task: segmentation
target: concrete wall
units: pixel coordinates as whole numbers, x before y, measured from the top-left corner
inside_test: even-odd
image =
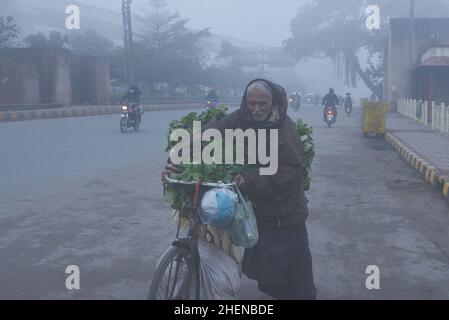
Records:
[[[66,52],[58,50],[46,49],[14,48],[16,49],[0,49],[0,104],[21,104],[60,103],[66,105],[70,104],[70,99],[71,91],[69,78],[70,72],[70,67],[69,58]]]
[[[440,18],[436,19],[415,19],[413,30],[414,36],[412,42],[414,49],[411,56],[411,64],[409,64],[410,40],[410,24],[409,19],[391,19],[390,24],[388,49],[384,87],[385,98],[391,102],[403,98],[408,98],[410,94],[410,65],[414,68],[420,64],[421,56],[431,47],[449,45],[449,18]]]
[[[98,58],[92,57],[73,55],[71,61],[71,80],[73,93],[72,94],[72,105],[84,105],[82,104],[98,105],[107,104],[109,101],[109,81],[104,81],[109,79],[109,64]]]
[[[67,106],[73,104],[83,104],[100,105],[109,103],[109,65],[99,58],[87,56],[76,56],[65,50],[49,49],[14,48],[12,49],[0,49],[0,105],[28,104],[26,105],[55,103]]]

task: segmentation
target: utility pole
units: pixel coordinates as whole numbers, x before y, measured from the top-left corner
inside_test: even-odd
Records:
[[[125,73],[126,83],[128,88],[134,84],[133,67],[133,40],[131,6],[132,0],[122,0],[122,9],[123,21],[124,39]]]
[[[265,47],[262,47],[261,54],[262,55],[261,58],[261,70],[262,78],[266,77],[265,76]]]
[[[412,89],[413,83],[412,79],[413,75],[412,72],[413,64],[415,60],[415,37],[414,26],[415,12],[415,8],[416,0],[410,0],[409,26],[409,95],[410,99],[412,96],[413,87]]]

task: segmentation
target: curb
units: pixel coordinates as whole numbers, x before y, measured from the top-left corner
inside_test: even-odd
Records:
[[[386,132],[385,138],[390,144],[407,163],[419,173],[423,176],[423,178],[427,181],[433,186],[440,192],[441,192],[444,198],[449,202],[449,177],[441,174],[438,168],[422,158],[398,139],[395,135],[390,132]]]
[[[116,114],[121,113],[121,107],[116,105],[110,106],[97,106],[64,108],[58,109],[20,111],[0,112],[0,122],[11,122],[28,120],[47,119],[67,118],[74,117],[94,116]],[[170,111],[186,109],[200,109],[205,107],[201,104],[197,103],[192,103],[188,104],[176,104],[144,105],[142,109],[146,112],[159,111]],[[227,104],[231,106],[234,104]]]

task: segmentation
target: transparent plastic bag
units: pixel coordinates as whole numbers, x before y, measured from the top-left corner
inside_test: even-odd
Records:
[[[236,204],[238,201],[237,195],[231,190],[224,188],[213,188],[205,193],[201,201],[201,209],[200,216],[202,224],[209,224],[215,227],[226,231],[230,226],[233,220],[235,213]]]
[[[230,235],[232,242],[238,246],[246,248],[250,248],[256,245],[259,237],[256,218],[253,207],[250,201],[244,198],[239,189],[236,186],[237,193],[239,198],[239,202],[237,204],[234,219],[229,230]]]
[[[213,244],[202,241],[199,241],[198,248],[200,259],[200,300],[233,300],[237,299],[240,291],[242,273],[239,264],[232,258]]]

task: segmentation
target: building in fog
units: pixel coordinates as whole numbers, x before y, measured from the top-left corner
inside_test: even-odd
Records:
[[[398,99],[407,98],[420,99],[424,101],[432,101],[449,104],[449,18],[421,18],[412,20],[404,18],[390,20],[389,40],[386,55],[386,65],[384,87],[384,93],[387,100],[391,102],[394,110],[395,103]]]

